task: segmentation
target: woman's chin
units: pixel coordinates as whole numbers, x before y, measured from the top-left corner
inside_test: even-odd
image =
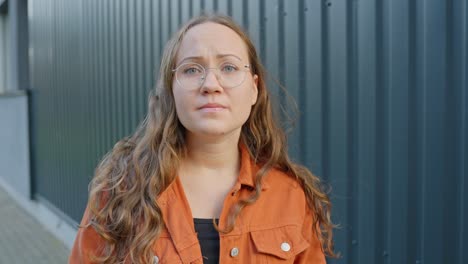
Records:
[[[236,134],[239,134],[240,130],[240,128],[236,129],[229,129],[218,127],[202,127],[204,128],[200,128],[189,130],[188,130],[191,135],[192,136],[198,138],[220,138],[228,136],[232,136]]]

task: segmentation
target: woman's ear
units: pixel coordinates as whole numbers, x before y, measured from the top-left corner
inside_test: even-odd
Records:
[[[253,79],[254,84],[252,88],[251,104],[254,105],[256,103],[258,96],[258,75],[254,74]]]

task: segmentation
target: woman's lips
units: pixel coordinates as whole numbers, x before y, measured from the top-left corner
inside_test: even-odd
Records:
[[[208,103],[210,104],[205,104],[198,109],[204,112],[218,112],[222,111],[227,108],[226,107],[220,104],[212,103]]]

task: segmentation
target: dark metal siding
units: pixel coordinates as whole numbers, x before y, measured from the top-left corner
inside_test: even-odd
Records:
[[[34,190],[37,197],[48,201],[76,221],[80,220],[87,196],[87,185],[99,160],[119,138],[131,133],[144,116],[148,91],[152,88],[164,44],[181,23],[202,10],[214,10],[231,15],[249,31],[272,78],[279,79],[299,104],[300,116],[290,138],[291,154],[332,186],[333,218],[342,227],[336,231],[336,247],[343,255],[343,259],[329,263],[466,263],[468,250],[467,215],[468,113],[467,70],[468,3],[463,0],[395,0],[389,1],[367,0],[323,0],[179,1],[69,0],[30,0],[30,26],[32,93],[36,111],[33,117],[37,122],[35,157],[37,166]],[[271,78],[270,88],[283,104],[287,100]]]

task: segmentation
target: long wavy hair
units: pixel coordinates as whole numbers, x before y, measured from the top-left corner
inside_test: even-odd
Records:
[[[288,157],[285,134],[275,121],[265,81],[265,73],[253,44],[245,32],[230,17],[211,14],[193,18],[183,26],[166,45],[162,58],[158,80],[155,89],[150,92],[148,100],[148,114],[133,134],[118,141],[110,152],[106,154],[96,169],[94,177],[90,184],[88,208],[90,212],[90,219],[86,227],[92,226],[105,242],[102,254],[93,257],[96,262],[105,263],[152,263],[152,246],[157,239],[164,225],[162,213],[155,199],[175,180],[181,159],[186,152],[185,137],[185,129],[178,119],[172,90],[173,76],[172,70],[175,66],[176,55],[186,32],[196,25],[208,22],[218,23],[231,29],[241,37],[247,48],[252,73],[258,76],[258,98],[256,104],[252,106],[251,114],[241,130],[240,140],[247,148],[251,156],[261,167],[256,176],[255,187],[248,198],[237,202],[230,210],[226,229],[218,231],[228,233],[233,229],[236,218],[244,207],[254,203],[260,197],[262,186],[262,178],[273,168],[278,169],[297,179],[305,193],[308,204],[313,213],[315,226],[314,231],[322,244],[323,251],[329,256],[336,256],[333,250],[332,231],[334,227],[330,218],[331,205],[328,196],[321,186],[320,180],[306,168],[292,162]]]

